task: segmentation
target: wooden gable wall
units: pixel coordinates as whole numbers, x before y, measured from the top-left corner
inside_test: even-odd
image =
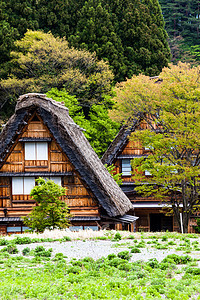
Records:
[[[0,217],[4,216],[4,209],[8,208],[7,216],[20,216],[27,215],[35,204],[34,200],[31,200],[29,195],[12,195],[12,174],[16,176],[20,176],[20,173],[28,174],[37,177],[37,173],[45,172],[46,176],[53,174],[60,175],[62,179],[62,186],[66,188],[66,193],[65,202],[69,207],[72,215],[77,216],[99,216],[99,210],[98,203],[93,195],[83,183],[80,177],[67,157],[62,151],[47,128],[43,123],[41,119],[38,117],[33,117],[25,127],[17,142],[13,147],[7,157],[3,166],[0,170]],[[48,160],[25,160],[25,149],[24,145],[25,141],[30,141],[31,137],[33,139],[39,139],[48,141]]]

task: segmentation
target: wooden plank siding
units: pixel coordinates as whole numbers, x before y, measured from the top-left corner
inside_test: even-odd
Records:
[[[25,129],[19,138],[17,143],[13,148],[11,152],[8,156],[3,166],[0,170],[1,173],[5,173],[5,177],[0,177],[0,217],[4,216],[3,208],[8,208],[7,216],[9,217],[26,215],[31,212],[32,207],[35,206],[35,202],[31,199],[30,195],[12,195],[12,181],[11,177],[6,177],[6,173],[29,173],[34,172],[34,177],[37,172],[45,172],[49,173],[56,172],[57,176],[61,173],[71,172],[72,176],[62,176],[62,186],[66,188],[66,195],[63,199],[69,207],[72,215],[79,216],[99,216],[99,206],[97,201],[93,195],[89,192],[80,179],[73,166],[57,144],[53,137],[41,120],[36,121],[35,120],[29,122],[25,127]],[[25,160],[25,155],[23,138],[35,138],[39,139],[48,138],[52,138],[48,143],[48,160]]]

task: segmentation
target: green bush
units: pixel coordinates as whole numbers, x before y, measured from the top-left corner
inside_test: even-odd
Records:
[[[30,249],[31,248],[27,247],[23,249],[22,252],[22,253],[24,256],[29,254],[30,253]]]
[[[114,237],[114,240],[118,241],[122,239],[121,234],[118,232],[117,232]]]
[[[17,254],[19,252],[15,244],[9,244],[8,246],[3,248],[1,251],[4,252],[8,252],[10,254]]]
[[[189,273],[193,275],[200,275],[200,268],[188,268],[186,271],[186,273]]]
[[[52,248],[51,248],[47,250],[42,246],[37,246],[34,251],[35,258],[36,257],[51,257],[52,252]]]
[[[32,241],[30,237],[17,237],[12,241],[16,244],[28,244],[32,243]]]
[[[131,253],[130,255],[129,251],[125,251],[127,250],[120,252],[119,252],[117,256],[122,259],[127,260],[129,261],[131,257]]]
[[[159,263],[157,259],[155,258],[151,259],[149,259],[148,264],[150,267],[154,269],[154,268],[158,268],[159,267]]]
[[[64,236],[62,239],[63,242],[71,241],[71,238],[67,236]]]
[[[131,249],[131,253],[141,253],[141,250],[138,248],[136,247]]]
[[[192,261],[192,258],[189,256],[188,255],[184,256],[180,256],[176,254],[172,254],[168,255],[165,259],[164,258],[162,262],[164,263],[166,262],[170,262],[171,264],[172,260],[175,264],[187,264],[187,263]]]
[[[0,246],[8,245],[10,243],[5,239],[0,239]]]

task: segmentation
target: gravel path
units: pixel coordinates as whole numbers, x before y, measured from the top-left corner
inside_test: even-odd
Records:
[[[25,247],[29,247],[31,249],[35,249],[39,245],[43,245],[47,249],[52,248],[53,250],[52,254],[53,256],[57,253],[62,253],[66,256],[68,261],[74,258],[78,259],[86,257],[91,257],[95,259],[95,260],[104,256],[105,257],[112,253],[116,254],[122,251],[126,250],[130,251],[129,246],[134,246],[134,243],[126,240],[120,241],[116,243],[108,240],[103,241],[97,240],[99,241],[82,241],[78,240],[78,241],[65,242],[59,243],[61,242],[55,242],[37,243],[25,245],[16,245],[21,252]],[[173,249],[159,250],[152,248],[148,245],[146,245],[146,248],[140,248],[141,253],[133,253],[132,256],[131,261],[135,261],[140,260],[147,261],[152,258],[156,258],[159,261],[163,260],[167,255],[175,253],[179,255],[183,255],[183,252]],[[195,252],[193,253],[189,253],[190,256],[200,259],[200,252]]]

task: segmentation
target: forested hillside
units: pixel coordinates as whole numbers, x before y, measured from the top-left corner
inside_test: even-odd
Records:
[[[169,41],[174,61],[179,60],[183,60],[187,61],[194,62],[199,60],[200,44],[200,0],[159,0],[162,10],[165,22],[165,27],[169,36]]]
[[[88,50],[92,52],[96,52],[98,59],[104,59],[108,61],[115,76],[115,81],[123,81],[126,77],[130,78],[134,74],[138,74],[142,72],[150,76],[159,74],[163,67],[167,65],[170,54],[166,39],[167,35],[164,29],[164,23],[158,0],[148,1],[144,0],[140,1],[136,0],[122,0],[110,2],[109,0],[91,0],[87,1],[79,0],[53,0],[49,1],[25,0],[21,1],[8,0],[0,3],[0,20],[1,28],[0,32],[1,48],[2,53],[0,63],[10,60],[10,50],[14,50],[14,41],[22,37],[28,29],[36,30],[41,29],[47,32],[51,31],[55,36],[65,37],[70,42],[70,46],[74,46],[79,48]],[[7,77],[7,71],[4,66],[1,76]]]
[[[85,134],[99,156],[103,153],[118,131],[120,124],[112,121],[109,117],[108,112],[113,106],[112,98],[113,94],[113,88],[115,84],[140,73],[151,76],[158,75],[164,66],[167,66],[170,56],[170,52],[167,41],[167,34],[164,28],[164,21],[158,0],[120,0],[116,1],[102,0],[52,0],[48,1],[40,0],[2,0],[0,6],[0,122],[5,122],[13,112],[18,97],[22,94],[32,92],[47,93],[51,91],[49,95],[58,101],[64,101],[70,109],[70,113],[79,125],[86,129]]]

